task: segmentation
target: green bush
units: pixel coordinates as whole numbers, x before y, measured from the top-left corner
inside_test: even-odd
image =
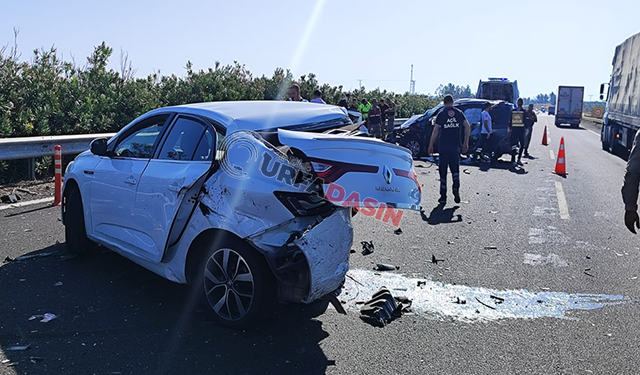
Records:
[[[181,77],[174,75],[164,76],[157,72],[142,78],[136,78],[134,69],[124,56],[121,60],[121,72],[106,68],[114,50],[103,43],[97,46],[82,67],[59,58],[55,48],[35,50],[30,62],[22,61],[15,50],[0,49],[0,138],[13,137],[111,132],[117,131],[138,116],[154,108],[195,102],[241,100],[284,100],[288,86],[295,81],[300,85],[303,97],[311,98],[314,90],[321,89],[326,103],[337,104],[344,96],[343,88],[325,83],[320,84],[315,74],[309,73],[296,80],[288,70],[277,68],[271,77],[266,76],[256,77],[239,62],[223,66],[218,62],[210,69],[194,71],[191,62],[187,62],[185,75]],[[397,117],[407,117],[422,112],[436,104],[435,98],[424,95],[397,94],[377,89],[368,92],[363,88],[352,92],[352,97],[369,99],[391,97],[397,105]],[[1,162],[0,167],[0,180],[15,179],[16,173],[15,162]],[[49,169],[40,163],[39,172],[45,173]]]

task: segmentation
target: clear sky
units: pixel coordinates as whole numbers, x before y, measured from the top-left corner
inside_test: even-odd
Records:
[[[377,87],[398,92],[408,91],[412,63],[417,93],[433,93],[440,83],[469,84],[475,92],[479,79],[498,76],[518,80],[521,96],[528,96],[555,91],[560,84],[586,86],[585,99],[596,98],[600,83],[608,80],[614,48],[628,37],[640,31],[640,0],[477,1],[375,0],[266,1],[262,0],[102,1],[0,0],[0,44],[13,43],[13,26],[20,28],[19,47],[23,59],[30,59],[32,49],[55,45],[65,59],[75,56],[76,63],[83,64],[95,45],[104,41],[116,51],[110,65],[118,69],[120,49],[126,51],[140,77],[159,69],[164,74],[183,75],[185,63],[190,59],[196,69],[206,69],[217,60],[224,64],[238,60],[256,75],[271,75],[276,67],[290,68],[296,77],[311,72],[315,73],[320,81],[352,89],[358,87],[358,78],[368,90]]]

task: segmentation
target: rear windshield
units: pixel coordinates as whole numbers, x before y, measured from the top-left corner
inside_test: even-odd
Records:
[[[491,100],[501,100],[506,101],[512,103],[514,102],[514,94],[513,87],[512,83],[492,82],[486,82],[481,84],[481,92],[477,93],[479,94],[478,98],[482,99]]]

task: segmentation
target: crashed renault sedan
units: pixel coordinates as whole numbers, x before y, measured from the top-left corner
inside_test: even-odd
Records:
[[[94,139],[90,150],[79,155],[67,168],[64,179],[62,213],[68,250],[73,253],[87,252],[95,242],[172,281],[191,284],[216,319],[226,325],[241,326],[257,321],[268,310],[270,301],[309,303],[322,297],[335,295],[344,283],[353,233],[350,217],[355,213],[395,220],[402,209],[419,209],[421,188],[417,181],[410,153],[404,148],[367,137],[325,134],[325,131],[353,125],[347,113],[339,107],[306,103],[264,101],[202,103],[156,109],[141,116],[126,126],[110,139]]]

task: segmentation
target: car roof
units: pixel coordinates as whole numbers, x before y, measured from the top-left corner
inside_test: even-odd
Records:
[[[209,118],[223,126],[229,131],[242,130],[263,131],[302,125],[307,125],[308,130],[320,129],[328,127],[332,124],[341,125],[347,125],[352,123],[344,108],[332,105],[302,102],[280,101],[221,101],[219,102],[209,102],[197,103],[161,108],[148,112],[148,116],[169,111],[185,114],[197,115]]]

